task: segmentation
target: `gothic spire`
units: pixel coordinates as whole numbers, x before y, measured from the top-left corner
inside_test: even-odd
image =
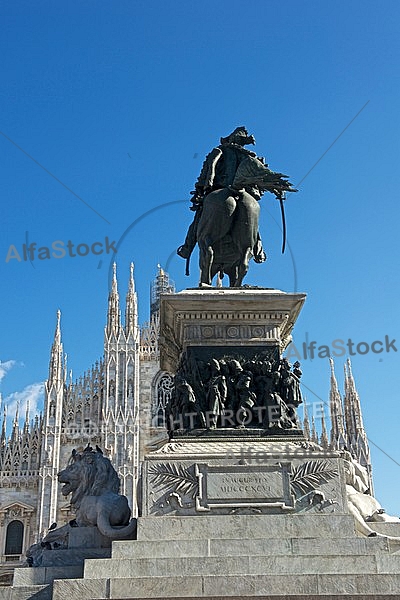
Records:
[[[345,395],[344,399],[346,426],[346,431],[348,443],[348,449],[354,458],[363,466],[367,469],[369,476],[371,493],[373,493],[372,468],[368,440],[364,427],[360,401],[352,372],[351,363],[350,359],[347,359],[345,370]]]
[[[348,392],[349,390],[348,378],[349,378],[347,366],[347,361],[344,365],[344,395],[343,399],[344,415],[346,435],[346,445],[349,452],[354,441],[355,428],[354,426],[352,409],[350,396]]]
[[[66,384],[67,374],[68,370],[67,369],[67,360],[68,356],[67,353],[65,353],[64,358],[64,363],[63,367],[64,371],[64,384]]]
[[[7,411],[7,407],[5,403],[4,402],[3,411],[3,419],[1,435],[0,442],[1,442],[1,446],[5,446],[6,442],[6,431]]]
[[[344,421],[341,396],[339,392],[334,369],[334,362],[332,358],[330,358],[331,377],[330,394],[330,407],[331,427],[330,442],[331,448],[335,450],[340,449],[344,449],[346,446],[346,438],[344,425]]]
[[[129,293],[131,293],[131,294],[135,293],[134,273],[134,264],[132,261],[130,264],[130,272],[129,289]]]
[[[130,265],[130,276],[127,296],[126,297],[125,324],[125,332],[128,337],[129,333],[134,334],[137,327],[137,299],[135,290],[134,275],[134,265],[132,262]]]
[[[353,416],[353,420],[356,433],[364,429],[363,421],[359,397],[356,388],[354,378],[352,373],[351,362],[349,357],[347,360],[347,367],[348,373],[346,383],[345,391],[348,396],[350,400],[350,404],[352,408]]]
[[[329,441],[328,439],[325,421],[325,415],[324,406],[321,402],[321,430],[320,443],[323,448],[327,449],[329,445]]]
[[[303,428],[304,434],[307,440],[310,440],[311,436],[310,429],[310,423],[309,419],[308,408],[306,403],[306,399],[304,396],[303,401]]]
[[[24,432],[27,432],[29,429],[29,412],[30,406],[29,399],[27,400],[25,417],[24,428]]]
[[[318,436],[316,430],[314,414],[312,417],[311,440],[311,441],[317,444],[318,444]]]
[[[21,401],[17,400],[16,410],[14,419],[13,424],[14,427],[18,427],[19,423],[19,408],[20,402]]]
[[[12,426],[12,430],[11,437],[12,441],[16,441],[18,437],[19,433],[19,405],[20,403],[18,399],[17,401],[16,410]]]
[[[63,350],[61,340],[61,335],[60,322],[61,314],[60,310],[57,310],[57,320],[55,333],[51,351],[49,369],[49,378],[48,382],[49,386],[54,383],[60,383],[63,379]]]
[[[106,332],[107,337],[111,337],[113,334],[118,337],[121,327],[121,319],[119,303],[119,296],[117,284],[116,267],[116,262],[113,265],[113,272],[112,285],[111,290],[109,294],[107,319]]]

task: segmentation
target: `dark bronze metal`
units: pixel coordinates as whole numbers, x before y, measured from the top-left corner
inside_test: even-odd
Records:
[[[283,204],[284,192],[296,192],[286,175],[270,170],[262,157],[243,147],[255,143],[254,136],[249,135],[245,127],[238,127],[228,136],[221,139],[221,144],[207,155],[193,193],[191,210],[195,212],[193,221],[189,228],[184,244],[178,248],[177,253],[186,260],[186,274],[189,274],[189,259],[197,242],[200,253],[200,286],[210,286],[214,277],[217,273],[222,277],[228,275],[231,287],[240,287],[247,272],[251,257],[259,264],[267,259],[262,246],[261,237],[258,229],[259,215],[259,200],[266,191],[271,192],[280,200],[283,230],[283,253],[286,242],[286,225]]]

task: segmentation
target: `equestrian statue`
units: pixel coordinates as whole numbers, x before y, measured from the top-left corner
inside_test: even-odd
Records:
[[[256,143],[253,135],[249,135],[245,127],[238,127],[228,136],[220,140],[220,145],[212,150],[206,158],[192,194],[192,209],[195,213],[194,220],[190,226],[184,244],[177,249],[178,255],[186,259],[186,274],[189,275],[189,263],[192,252],[197,243],[199,247],[200,279],[200,286],[211,286],[214,276],[218,273],[220,280],[227,273],[231,287],[240,287],[247,272],[251,257],[258,264],[266,260],[258,227],[260,206],[259,201],[265,191],[273,193],[280,202],[283,221],[283,253],[285,244],[285,228],[283,202],[286,192],[296,192],[286,175],[270,170],[262,157],[258,157],[244,146]]]

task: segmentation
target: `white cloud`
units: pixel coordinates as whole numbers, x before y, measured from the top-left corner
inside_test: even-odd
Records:
[[[18,402],[19,404],[19,419],[21,424],[25,419],[25,415],[28,402],[29,402],[29,409],[30,419],[42,410],[44,397],[44,382],[37,382],[39,383],[34,383],[27,386],[21,391],[12,393],[5,397],[4,403],[7,407],[7,414],[10,419],[14,419],[15,414]]]
[[[14,360],[10,360],[3,362],[0,359],[0,383],[5,376],[17,363],[18,362]]]

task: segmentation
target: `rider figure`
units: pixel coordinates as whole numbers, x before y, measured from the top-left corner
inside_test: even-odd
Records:
[[[185,259],[189,258],[197,242],[197,229],[202,211],[204,197],[214,191],[232,186],[239,165],[246,157],[254,157],[264,163],[264,159],[256,156],[254,152],[247,150],[244,146],[256,143],[253,135],[249,136],[245,127],[238,127],[228,136],[220,139],[221,143],[208,154],[203,164],[201,172],[194,188],[191,210],[195,211],[194,219],[188,230],[184,244],[179,247],[177,251],[178,255]],[[254,260],[259,263],[264,262],[266,258],[259,233],[253,250]],[[245,190],[257,200],[261,198],[262,193],[255,184]],[[238,194],[238,190],[232,190],[233,194]]]

